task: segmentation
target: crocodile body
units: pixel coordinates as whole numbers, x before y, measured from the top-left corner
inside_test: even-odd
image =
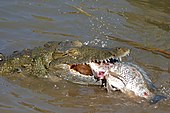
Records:
[[[2,58],[1,57],[0,70],[0,75],[6,76],[15,75],[32,76],[44,78],[48,78],[59,77],[70,81],[75,83],[84,84],[101,84],[100,81],[96,83],[96,80],[91,72],[90,67],[85,63],[95,62],[99,63],[104,62],[112,62],[121,58],[129,54],[130,50],[126,48],[105,48],[93,47],[86,45],[85,45],[78,41],[68,41],[58,42],[52,41],[54,42],[49,42],[43,45],[44,46],[37,47],[33,49],[24,49],[23,51],[19,52],[15,51],[12,55],[5,57],[2,62]]]

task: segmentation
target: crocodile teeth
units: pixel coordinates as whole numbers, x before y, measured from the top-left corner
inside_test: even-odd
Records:
[[[101,63],[103,63],[103,60],[100,60]]]
[[[110,61],[110,59],[106,59],[109,61]]]
[[[100,62],[98,61],[100,60],[95,60],[96,63]]]
[[[103,63],[106,63],[108,61],[104,60],[103,59]]]
[[[114,63],[122,60],[120,59],[122,58],[110,58],[102,60],[95,59],[97,60],[91,60],[85,63],[85,65],[86,65],[93,62],[96,63]]]
[[[114,63],[119,61],[119,59],[117,58],[110,58],[109,61],[110,59],[109,63]]]

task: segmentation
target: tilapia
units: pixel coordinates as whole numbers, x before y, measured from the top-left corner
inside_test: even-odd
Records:
[[[157,91],[157,89],[152,82],[145,71],[143,69],[136,65],[132,63],[128,62],[117,62],[113,63],[105,63],[101,64],[93,63],[89,65],[92,67],[93,67],[93,74],[99,79],[107,81],[105,83],[106,88],[109,92],[112,91],[119,90],[125,94],[126,94],[133,97],[133,96],[140,97],[144,98],[150,101],[150,104],[154,104],[158,102],[159,100],[166,99],[166,97],[162,95],[158,95],[156,89]]]

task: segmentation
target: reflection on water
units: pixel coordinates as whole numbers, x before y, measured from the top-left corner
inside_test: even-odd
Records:
[[[140,66],[149,73],[149,76],[159,89],[159,90],[170,98],[170,72],[169,74],[170,66],[169,54],[166,54],[167,57],[162,56],[166,53],[170,53],[170,11],[169,0],[109,0],[105,1],[95,0],[91,1],[87,0],[35,0],[12,0],[3,0],[0,5],[0,11],[1,15],[0,20],[0,52],[8,55],[12,53],[12,51],[21,50],[24,48],[32,48],[43,44],[48,41],[57,40],[57,41],[66,40],[81,40],[86,44],[106,47],[125,46],[131,48],[132,52],[130,56],[124,60],[132,62]],[[105,90],[97,86],[83,86],[62,81],[58,83],[54,83],[47,80],[41,80],[33,78],[25,78],[14,80],[11,78],[6,79],[0,78],[1,95],[0,112],[42,112],[46,113],[47,112],[51,113],[56,112],[105,112],[133,112],[135,111],[151,113],[168,113],[170,109],[170,100],[160,102],[158,106],[149,106],[144,103],[139,104],[128,98],[119,92],[116,92],[110,95],[105,92]],[[115,40],[111,40],[106,37],[106,35],[117,37],[125,41],[125,42]],[[160,54],[153,54],[153,48],[161,50]],[[130,44],[124,40],[129,40],[136,43]],[[137,46],[132,45],[137,43]],[[136,47],[140,45],[140,48]],[[150,47],[146,49],[140,49]]]

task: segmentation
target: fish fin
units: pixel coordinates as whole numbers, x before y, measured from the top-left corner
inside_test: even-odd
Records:
[[[112,85],[111,86],[113,91],[118,91],[120,90],[116,87]]]
[[[112,90],[112,85],[110,85],[106,80],[106,88],[109,94]]]
[[[157,91],[157,87],[152,83],[151,82],[146,85],[148,85],[148,89],[153,92],[156,91]]]
[[[112,76],[120,80],[124,85],[125,87],[126,85],[124,82],[124,78],[121,76],[113,72],[109,71],[110,75],[111,76]]]
[[[151,106],[153,104],[155,104],[161,100],[163,100],[167,99],[167,97],[162,95],[155,95],[150,101]]]
[[[106,79],[102,79],[102,85],[100,86],[105,87],[107,86],[107,82]]]

